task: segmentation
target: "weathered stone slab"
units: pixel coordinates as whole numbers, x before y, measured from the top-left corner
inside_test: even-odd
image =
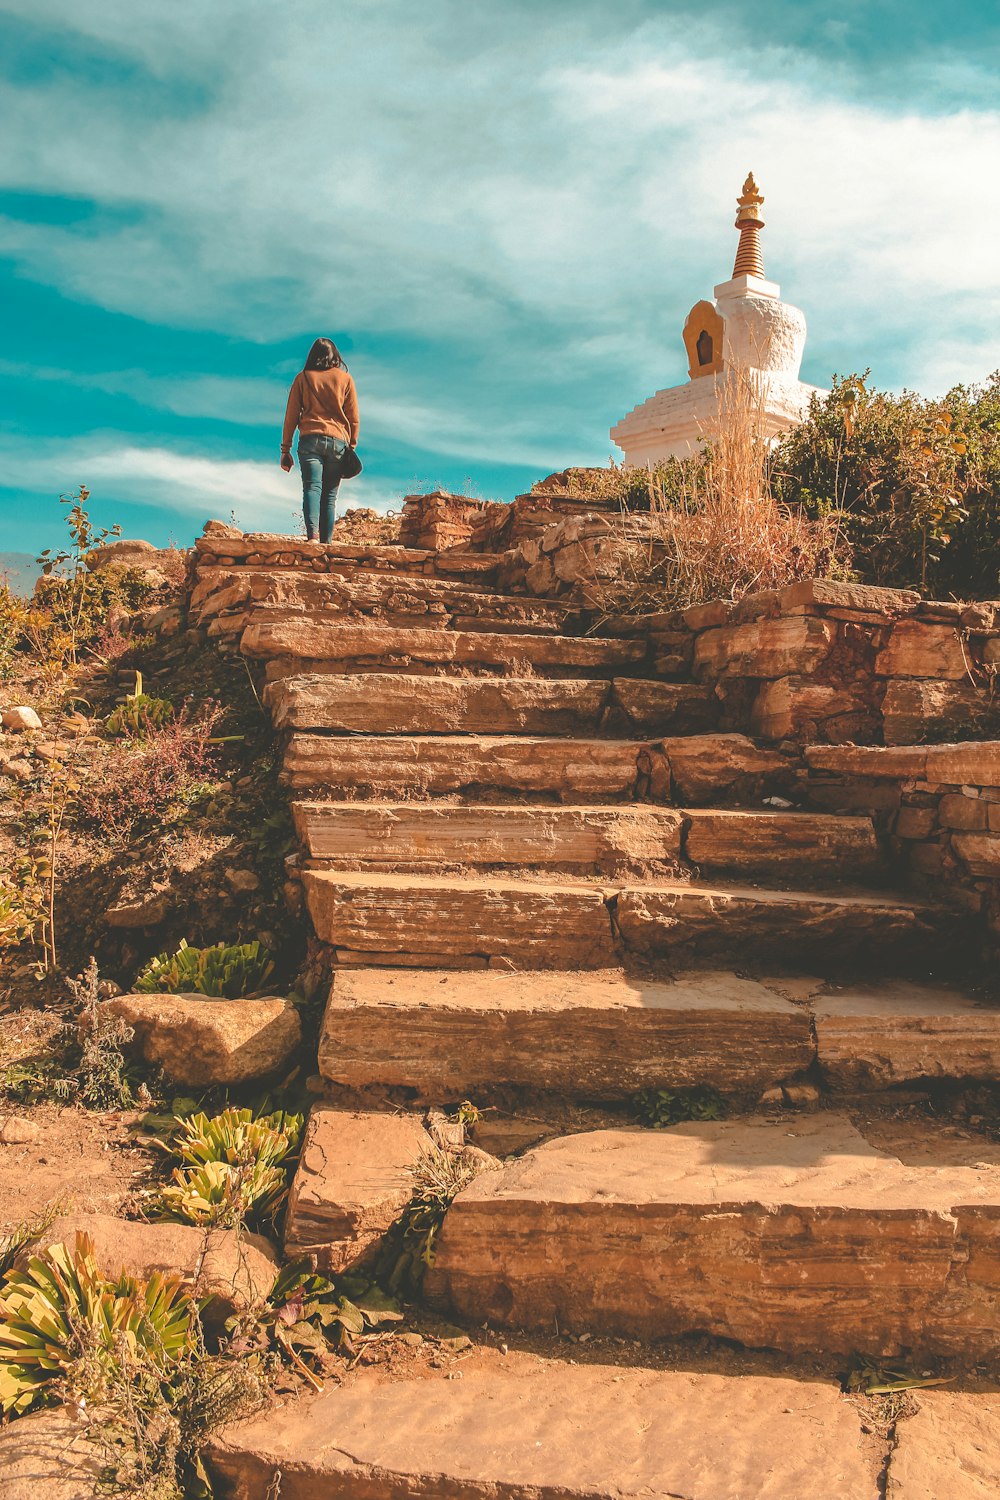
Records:
[[[909,1166],[868,1144],[846,1118],[828,1114],[789,1122],[731,1121],[686,1124],[662,1131],[610,1130],[552,1140],[465,1188],[447,1214],[426,1284],[427,1296],[471,1321],[529,1328],[559,1328],[652,1339],[702,1332],[754,1346],[806,1352],[896,1354],[903,1349],[975,1359],[996,1351],[1000,1287],[1000,1165],[973,1167]]]
[[[554,601],[493,593],[486,584],[416,575],[402,576],[376,572],[322,573],[245,568],[227,569],[201,568],[192,595],[192,611],[211,615],[237,604],[252,603],[254,620],[261,615],[322,613],[362,623],[367,617],[389,622],[396,618],[453,627],[461,619],[463,629],[479,629],[485,623],[490,630],[547,631],[562,633],[587,624],[580,610]]]
[[[411,876],[307,871],[303,877],[314,928],[321,941],[356,952],[446,955],[508,960],[524,968],[604,968],[616,963],[611,927],[603,889],[591,885],[563,886],[547,883],[452,878],[430,875]]]
[[[346,970],[335,975],[319,1044],[319,1072],[331,1081],[359,1087],[377,1084],[413,1087],[432,1097],[473,1096],[476,1088],[511,1085],[600,1098],[625,1097],[646,1086],[711,1084],[724,1092],[753,1095],[810,1064],[814,1054],[808,1014],[761,985],[729,973],[690,973],[668,983],[613,974],[417,974]]]
[[[968,676],[968,663],[958,631],[952,626],[941,624],[927,624],[905,619],[894,625],[888,643],[876,656],[875,669],[876,675],[893,677],[962,680]]]
[[[810,770],[828,771],[840,775],[921,780],[926,778],[928,746],[887,747],[847,744],[804,746],[803,755]],[[948,750],[955,747],[937,747]]]
[[[464,666],[487,665],[512,669],[525,662],[537,669],[579,668],[606,676],[621,668],[640,664],[647,654],[644,641],[536,634],[473,632],[427,628],[404,629],[361,623],[342,623],[325,615],[275,618],[253,616],[241,639],[242,654],[257,659],[287,658],[338,663],[347,669],[351,663],[378,663],[390,658],[427,664]]]
[[[280,1481],[282,1500],[374,1500],[375,1496],[406,1500],[448,1495],[449,1500],[597,1500],[751,1500],[876,1500],[878,1486],[861,1453],[859,1414],[830,1383],[575,1364],[511,1354],[500,1369],[474,1370],[442,1391],[441,1382],[418,1380],[376,1384],[371,1378],[224,1431],[209,1442],[208,1464],[223,1493],[245,1500],[268,1500]]]
[[[724,626],[702,632],[694,643],[694,667],[713,676],[738,676],[771,679],[812,672],[827,656],[835,638],[834,628],[822,619],[800,616],[760,620],[745,624]]]
[[[782,590],[779,596],[779,608],[784,611],[807,605],[872,612],[891,616],[911,613],[920,602],[920,594],[914,591],[893,589],[822,579],[807,579],[793,584]]]
[[[866,705],[855,693],[845,688],[814,681],[806,676],[799,675],[785,677],[764,683],[757,695],[751,717],[753,732],[766,739],[780,740],[790,736],[810,737],[830,721],[866,713]]]
[[[1000,740],[986,740],[962,744],[934,745],[926,746],[925,779],[931,783],[993,787],[1000,787]]]
[[[961,832],[955,834],[952,840],[952,847],[972,874],[994,879],[1000,878],[1000,833],[978,832]]]
[[[104,1002],[103,1009],[124,1019],[135,1031],[135,1046],[147,1063],[161,1068],[169,1080],[195,1088],[215,1084],[234,1084],[267,1077],[285,1065],[301,1042],[301,1025],[297,1007],[286,999],[271,997],[252,999],[218,999],[197,995],[132,994]]]
[[[829,1085],[845,1088],[881,1088],[918,1079],[943,1077],[994,1080],[1000,1078],[1000,1008],[987,1006],[946,988],[897,982],[836,991],[812,1002],[820,1064]]]
[[[756,786],[772,790],[790,777],[789,760],[777,751],[758,747],[751,739],[739,734],[700,734],[663,740],[660,747],[667,760],[675,798],[680,802],[701,802],[744,791]]]
[[[477,736],[331,738],[324,735],[292,734],[285,753],[284,778],[295,790],[327,785],[335,790],[396,794],[445,793],[469,790],[554,794],[564,801],[576,801],[582,796],[631,799],[637,785],[639,757],[649,752],[642,742],[615,740]]]
[[[717,716],[717,706],[705,689],[697,685],[654,681],[645,679],[614,678],[610,718],[610,725],[615,730],[620,722],[625,732],[643,735],[657,735],[673,731],[694,732],[711,727]]]
[[[753,954],[787,961],[795,955],[836,959],[860,953],[917,957],[921,940],[938,939],[934,911],[920,902],[872,894],[862,896],[701,884],[689,885],[661,882],[641,887],[627,887],[620,892],[615,907],[616,924],[627,951],[646,956],[723,955]]]
[[[561,680],[530,678],[459,678],[370,673],[357,676],[306,675],[273,681],[265,691],[265,699],[272,712],[275,727],[373,734],[474,733],[585,734],[597,728],[609,695],[608,682],[593,680]]]
[[[497,865],[580,868],[589,872],[632,864],[675,864],[680,860],[682,815],[676,810],[650,807],[615,808],[523,806],[296,802],[293,811],[300,840],[312,859],[379,866]]]
[[[99,1484],[106,1473],[107,1459],[101,1445],[91,1439],[99,1436],[88,1414],[60,1407],[52,1410],[41,1410],[21,1417],[0,1429],[0,1492],[5,1500],[92,1500],[100,1493]]]
[[[911,679],[896,679],[889,682],[882,704],[883,732],[886,745],[902,745],[915,744],[933,734],[944,732],[965,734],[981,718],[988,705],[987,699],[968,681],[934,681]]]
[[[1000,1490],[1000,1392],[994,1391],[946,1391],[922,1390],[915,1394],[917,1410],[898,1423],[888,1465],[886,1491],[887,1500],[993,1500]]]
[[[380,1242],[410,1200],[413,1190],[412,1166],[433,1146],[420,1118],[414,1115],[349,1112],[317,1104],[310,1113],[299,1163],[290,1193],[286,1217],[284,1249],[287,1257],[308,1255],[323,1273],[335,1275],[368,1262],[377,1251]]]
[[[839,872],[845,879],[856,873],[869,871],[878,863],[879,851],[871,820],[867,818],[791,812],[691,809],[685,814],[689,821],[683,846],[685,856],[692,863],[712,869],[752,870],[792,868],[820,873]]]

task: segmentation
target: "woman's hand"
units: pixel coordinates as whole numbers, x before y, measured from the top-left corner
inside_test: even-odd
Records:
[[[291,471],[294,465],[294,461],[291,453],[282,453],[280,459],[280,467],[286,472]]]

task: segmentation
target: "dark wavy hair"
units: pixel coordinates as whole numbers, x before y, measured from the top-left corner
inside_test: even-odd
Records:
[[[304,366],[306,371],[324,371],[335,368],[347,368],[345,363],[336,345],[330,338],[320,337],[315,340],[311,347]]]

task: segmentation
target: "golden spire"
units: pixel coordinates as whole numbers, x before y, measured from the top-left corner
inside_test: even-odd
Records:
[[[759,211],[764,201],[751,171],[746,178],[741,196],[737,199],[738,209],[735,225],[740,231],[740,239],[733,272],[734,277],[745,275],[763,278],[765,273],[759,231],[765,226]]]

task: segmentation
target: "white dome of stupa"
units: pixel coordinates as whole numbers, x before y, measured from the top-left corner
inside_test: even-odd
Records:
[[[611,430],[612,439],[623,451],[626,465],[646,465],[674,456],[685,457],[698,452],[704,441],[710,441],[725,418],[726,401],[736,379],[745,375],[758,390],[765,437],[772,439],[794,427],[806,415],[812,395],[826,393],[798,379],[806,340],[806,319],[801,310],[780,300],[780,286],[765,279],[760,237],[762,197],[751,172],[743,186],[736,222],[740,237],[732,278],[714,288],[714,300],[701,300],[690,310],[682,331],[689,362],[689,382],[661,390],[628,413]]]

